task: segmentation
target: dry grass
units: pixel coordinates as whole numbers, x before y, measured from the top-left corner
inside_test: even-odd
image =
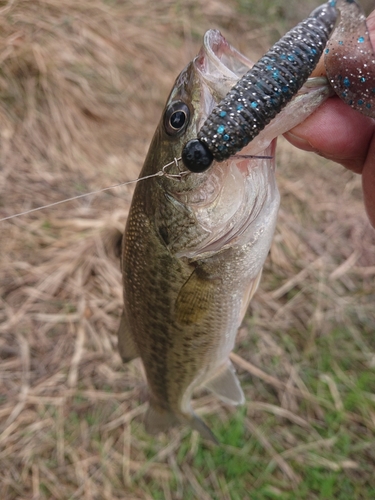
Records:
[[[260,291],[254,299],[246,325],[239,333],[238,350],[234,356],[248,401],[242,411],[228,408],[204,393],[195,404],[224,442],[218,451],[204,445],[196,434],[183,429],[157,439],[147,437],[140,422],[146,407],[144,378],[139,362],[123,367],[116,349],[116,332],[122,303],[119,265],[107,233],[108,227],[124,228],[132,191],[129,187],[1,223],[0,292],[0,498],[5,499],[134,499],[245,498],[244,492],[254,498],[375,498],[375,453],[375,312],[374,308],[375,234],[367,222],[362,205],[359,178],[334,165],[301,153],[283,143],[279,150],[279,183],[283,198],[278,227]],[[266,46],[267,32],[248,28],[248,17],[239,18],[234,5],[213,0],[202,2],[101,1],[14,0],[0,3],[0,127],[0,217],[136,177],[171,84],[183,65],[197,52],[204,30],[220,26],[228,39],[249,55]],[[336,494],[335,481],[345,490],[343,496]]]

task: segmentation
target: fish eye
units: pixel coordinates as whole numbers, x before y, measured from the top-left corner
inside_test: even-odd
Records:
[[[189,122],[190,116],[190,111],[188,106],[184,102],[180,101],[176,101],[171,103],[166,110],[164,117],[164,126],[166,131],[168,135],[174,136],[178,136],[185,130]]]

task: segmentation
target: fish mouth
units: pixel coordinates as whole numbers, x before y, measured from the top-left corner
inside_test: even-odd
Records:
[[[208,174],[202,174],[206,180],[190,192],[179,193],[178,198],[192,210],[199,225],[206,232],[206,238],[193,248],[186,249],[177,255],[195,258],[204,254],[216,253],[226,248],[250,242],[255,237],[254,228],[277,191],[274,175],[275,164],[274,157],[276,141],[269,141],[262,153],[267,158],[247,157],[247,147],[238,155],[234,156],[223,162],[214,162]],[[193,63],[201,84],[201,93],[199,114],[197,122],[198,131],[216,104],[221,101],[237,81],[252,67],[253,63],[229,44],[218,30],[210,30],[205,34],[203,46]]]
[[[264,225],[268,219],[270,214],[279,203],[279,197],[275,177],[275,162],[274,157],[276,142],[275,139],[265,151],[269,158],[254,158],[250,159],[234,156],[221,163],[214,163],[210,177],[200,188],[189,194],[185,194],[186,198],[182,201],[187,204],[194,214],[198,224],[206,233],[204,240],[192,248],[186,248],[178,255],[190,258],[202,258],[202,254],[215,254],[230,247],[241,246],[252,243],[257,240],[264,230]]]
[[[204,34],[203,46],[194,61],[195,68],[202,82],[203,92],[201,103],[201,114],[197,129],[199,129],[216,104],[220,102],[243,75],[252,67],[254,63],[230,45],[218,30],[209,30]]]
[[[309,80],[287,106],[238,154],[223,162],[214,162],[206,173],[198,174],[204,181],[191,191],[185,191],[177,195],[180,201],[189,207],[206,236],[186,249],[178,255],[193,258],[208,253],[215,253],[229,247],[251,243],[266,231],[266,222],[272,219],[271,214],[278,208],[279,196],[275,179],[275,154],[276,138],[294,127],[310,115],[331,93],[326,78],[314,78]],[[229,44],[218,30],[209,30],[205,35],[202,49],[193,62],[194,68],[200,82],[200,99],[199,108],[194,110],[197,115],[196,125],[198,131],[215,106],[221,101],[244,74],[252,67],[253,63]]]

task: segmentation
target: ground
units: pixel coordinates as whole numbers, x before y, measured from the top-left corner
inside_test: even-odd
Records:
[[[363,208],[360,177],[311,154],[301,153],[281,139],[277,152],[278,180],[282,200],[277,229],[261,284],[240,331],[233,357],[247,400],[242,408],[229,408],[203,391],[193,404],[223,443],[215,448],[185,428],[157,438],[146,435],[141,421],[147,406],[143,369],[138,359],[124,367],[117,352],[115,334],[122,306],[121,270],[107,229],[124,227],[134,186],[129,185],[0,223],[0,495],[2,499],[245,499],[373,499],[375,495],[375,289],[375,231],[370,227]],[[18,0],[0,3],[0,163],[0,218],[136,178],[174,78],[199,49],[204,30],[217,26],[231,43],[251,58],[261,55],[273,41],[317,5],[312,1],[286,9],[285,2],[265,2],[262,8],[249,2],[192,1],[131,1]]]

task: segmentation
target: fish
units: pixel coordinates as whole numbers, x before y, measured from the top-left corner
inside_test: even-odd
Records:
[[[275,230],[280,199],[275,176],[275,151],[277,137],[303,121],[334,92],[326,77],[310,78],[290,101],[240,152],[221,161],[213,160],[208,168],[200,172],[192,172],[180,161],[184,146],[196,137],[213,110],[228,94],[233,87],[253,66],[252,62],[228,43],[218,30],[208,30],[204,37],[202,48],[176,79],[153,137],[140,176],[144,180],[136,185],[123,238],[121,262],[124,296],[124,308],[118,331],[118,349],[125,364],[140,356],[145,370],[149,393],[149,405],[144,422],[147,431],[152,434],[168,431],[173,426],[188,425],[203,437],[217,444],[217,439],[205,422],[196,415],[191,404],[194,391],[201,386],[212,392],[226,404],[239,405],[245,402],[244,394],[229,356],[235,344],[236,336],[249,304],[258,287]]]
[[[192,412],[191,399],[194,389],[203,385],[226,403],[236,405],[244,403],[244,395],[228,357],[234,346],[236,335],[249,303],[257,288],[274,233],[280,200],[275,178],[275,138],[307,117],[330,93],[324,79],[309,83],[280,115],[280,120],[275,120],[237,157],[213,164],[207,172],[183,175],[178,164],[172,163],[166,174],[150,178],[138,183],[134,193],[123,240],[122,267],[124,294],[124,309],[118,333],[118,347],[124,363],[140,356],[145,369],[150,395],[150,406],[145,419],[146,429],[151,433],[158,433],[178,424],[188,424],[208,439],[215,441],[212,431]],[[211,30],[206,33],[202,50],[177,78],[152,141],[140,177],[150,176],[159,172],[174,158],[180,157],[183,144],[195,136],[211,110],[252,63],[230,46],[218,31]],[[267,158],[246,158],[246,155],[259,155]]]

